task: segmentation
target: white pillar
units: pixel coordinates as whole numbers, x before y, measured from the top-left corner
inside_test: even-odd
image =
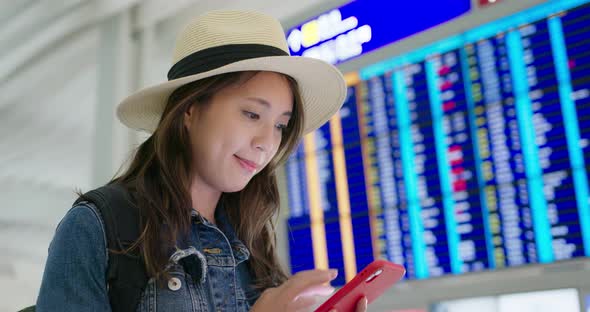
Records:
[[[138,90],[160,82],[163,82],[155,78],[156,76],[153,69],[155,61],[154,52],[157,48],[155,44],[155,28],[153,24],[147,24],[139,31],[139,39],[136,63],[136,78],[134,87]],[[135,139],[136,144],[140,144],[148,138],[149,134],[142,132],[138,132]]]
[[[118,103],[131,92],[131,50],[131,23],[129,10],[125,10],[102,21],[99,25],[100,33],[98,57],[97,98],[97,104],[95,116],[95,133],[92,174],[92,186],[96,187],[104,184],[110,180],[129,155],[131,149],[135,144],[135,133],[129,130],[120,123],[116,117],[115,113]]]

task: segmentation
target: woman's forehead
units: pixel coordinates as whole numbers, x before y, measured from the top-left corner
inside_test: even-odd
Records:
[[[227,90],[221,90],[220,93],[226,96],[238,96],[243,98],[248,101],[268,109],[279,109],[291,112],[293,103],[293,91],[287,77],[281,74],[272,72],[260,72],[246,80],[228,87]]]

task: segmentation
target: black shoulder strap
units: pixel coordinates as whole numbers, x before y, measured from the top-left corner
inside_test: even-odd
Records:
[[[132,197],[124,187],[118,184],[110,184],[84,194],[76,200],[75,205],[82,201],[92,202],[98,209],[104,223],[107,241],[107,248],[109,252],[107,275],[108,290],[111,307],[113,312],[124,311],[135,311],[148,280],[147,274],[144,263],[140,256],[135,250],[133,254],[120,254],[112,251],[122,251],[130,246],[140,237],[140,213]]]

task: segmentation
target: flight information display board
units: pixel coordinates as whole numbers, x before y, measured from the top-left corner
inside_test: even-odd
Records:
[[[590,175],[590,0],[552,1],[441,41],[408,54],[367,67],[347,75],[348,96],[340,112],[321,128],[307,136],[286,165],[290,215],[288,222],[290,259],[293,272],[315,268],[339,268],[342,272],[335,284],[343,284],[374,259],[383,258],[406,266],[408,280],[570,259],[590,255],[590,202],[588,182]]]

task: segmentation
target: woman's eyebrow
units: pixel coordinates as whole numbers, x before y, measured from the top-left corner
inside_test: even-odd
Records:
[[[254,102],[264,106],[268,109],[272,108],[271,107],[271,104],[266,100],[262,98],[256,97],[248,97],[247,99]],[[291,111],[287,111],[282,114],[282,115],[289,116],[293,115]]]

